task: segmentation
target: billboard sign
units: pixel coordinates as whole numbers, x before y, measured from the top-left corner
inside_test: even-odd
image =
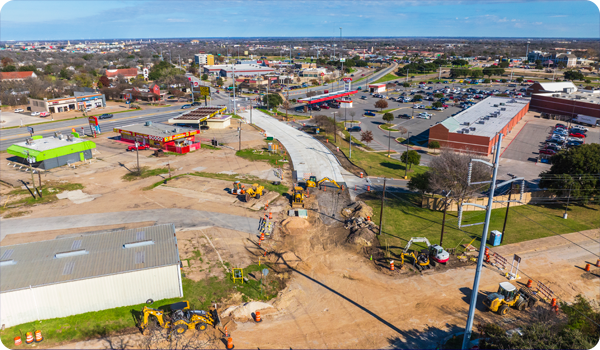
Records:
[[[346,77],[342,79],[345,83],[346,82],[352,81],[352,78],[348,77]]]
[[[95,126],[99,125],[98,120],[99,119],[95,116],[90,116],[89,118],[88,116],[88,121],[90,125],[94,125]]]
[[[340,58],[340,62],[345,62],[345,58]]]
[[[149,72],[148,68],[144,67],[146,68],[143,68],[143,75],[145,79],[148,79],[149,73]]]

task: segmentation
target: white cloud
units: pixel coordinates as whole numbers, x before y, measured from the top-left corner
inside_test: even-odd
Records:
[[[188,19],[174,18],[170,18],[166,20],[168,21],[166,22],[190,22],[190,20]]]
[[[542,22],[535,22],[532,24],[537,25],[541,25],[544,23]]]
[[[564,17],[569,17],[566,15],[554,15],[549,17],[553,18]]]

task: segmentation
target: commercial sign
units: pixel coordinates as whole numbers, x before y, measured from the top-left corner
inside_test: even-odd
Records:
[[[194,80],[193,85],[194,87],[198,87],[199,86],[199,82],[195,81]]]
[[[210,87],[206,86],[201,86],[199,90],[200,90],[200,94],[203,96],[209,96],[210,94]]]
[[[348,77],[346,77],[342,79],[345,83],[346,82],[352,81],[352,78]]]
[[[144,67],[146,68],[143,68],[143,75],[145,79],[148,79],[149,72],[148,68]]]
[[[340,62],[345,62],[345,58],[340,58]]]
[[[136,138],[140,138],[150,140],[162,142],[166,142],[181,138],[192,136],[198,134],[198,130],[191,131],[184,133],[177,134],[172,136],[165,137],[153,135],[142,134],[116,128],[112,130],[117,133],[121,133],[123,135],[128,135]]]
[[[88,116],[88,121],[90,125],[98,126],[99,125],[98,120],[99,119],[95,116],[90,116],[89,118]]]

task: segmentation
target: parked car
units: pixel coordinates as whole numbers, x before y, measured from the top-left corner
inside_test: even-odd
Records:
[[[586,137],[585,134],[579,133],[570,133],[569,136],[574,137],[580,138],[584,138]]]
[[[322,109],[330,109],[330,106],[329,106],[325,104],[324,104],[320,106]]]
[[[553,131],[553,134],[563,135],[567,135],[568,133],[569,132],[565,129],[562,129],[558,128]]]
[[[555,126],[555,128],[561,128],[566,129],[567,127],[566,125],[559,123],[558,122]]]
[[[584,142],[582,141],[570,140],[572,141],[568,141],[566,145],[568,146],[566,147],[571,147],[578,146],[584,144]]]
[[[573,133],[578,133],[585,134],[587,131],[587,129],[585,129],[577,127],[574,127],[570,129],[570,132]]]
[[[99,116],[98,119],[108,119],[113,117],[113,114],[103,114]]]
[[[540,154],[553,155],[557,153],[557,152],[551,149],[543,149],[539,150],[539,152]]]
[[[40,117],[46,117],[51,115],[51,113],[47,112],[40,112]]]
[[[182,105],[181,109],[187,109],[192,107],[192,105],[190,104],[184,104],[186,105]]]
[[[15,113],[24,112],[24,110],[20,108],[14,110]]]
[[[144,145],[139,145],[137,148],[139,150],[147,150],[151,147],[150,146],[146,144]],[[134,151],[136,149],[136,146],[134,145],[130,145],[127,149],[127,151]]]
[[[417,115],[418,118],[426,119],[430,119],[432,115],[426,112],[422,112]]]
[[[40,112],[33,112],[32,111],[31,116],[39,116],[40,114]]]
[[[202,105],[201,102],[196,102],[198,101],[194,102],[190,105],[193,106],[201,106]]]
[[[557,152],[561,150],[563,148],[557,144],[553,143],[550,143],[546,145],[546,149],[548,149],[553,150]]]
[[[365,112],[364,115],[367,116],[373,116],[377,115],[373,112],[369,111],[367,112]]]
[[[311,110],[316,111],[321,111],[321,108],[319,106],[315,105],[311,107]]]
[[[367,96],[361,96],[362,101],[363,100],[367,100]]]
[[[361,132],[362,130],[363,129],[359,126],[354,126],[350,128],[348,128],[349,133],[350,132]]]
[[[396,117],[399,118],[406,119],[410,119],[412,118],[411,115],[405,114],[400,114]]]

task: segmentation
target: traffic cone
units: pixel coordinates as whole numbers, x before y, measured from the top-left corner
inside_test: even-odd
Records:
[[[272,219],[272,212],[269,212],[269,219]]]
[[[590,270],[591,265],[590,264],[586,264],[585,271],[587,272],[591,271]]]
[[[390,261],[390,270],[393,271],[395,270],[394,263],[394,261]]]
[[[261,232],[260,241],[264,241],[265,239],[265,237],[264,232]]]
[[[227,327],[224,327],[225,335],[226,338],[229,337],[228,331]]]
[[[367,192],[370,192],[370,185],[367,185]]]
[[[371,220],[370,216],[367,216],[367,221],[371,221]]]
[[[600,267],[600,259],[597,259],[596,267]]]
[[[234,349],[234,346],[233,341],[231,337],[230,336],[227,340],[227,349],[229,350]]]
[[[268,208],[268,202],[266,202],[264,208],[265,212]]]
[[[557,303],[556,298],[552,298],[551,302],[551,306],[553,307],[557,305]]]

